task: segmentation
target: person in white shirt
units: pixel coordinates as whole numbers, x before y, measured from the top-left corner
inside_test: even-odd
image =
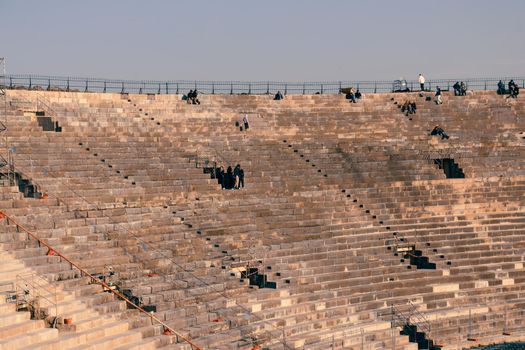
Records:
[[[421,91],[424,91],[425,78],[424,77],[422,74],[419,74],[419,81],[421,89]]]

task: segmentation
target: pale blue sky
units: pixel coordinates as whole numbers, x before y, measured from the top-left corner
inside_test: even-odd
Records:
[[[130,79],[248,80],[305,81],[394,79],[402,76],[414,80],[420,71],[430,78],[525,76],[525,20],[525,1],[521,0],[360,0],[279,0],[252,1],[247,0],[155,1],[106,1],[38,0],[26,1],[0,0],[0,56],[6,57],[8,73],[98,77]]]

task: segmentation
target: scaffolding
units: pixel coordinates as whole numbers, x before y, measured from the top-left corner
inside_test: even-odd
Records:
[[[15,185],[15,177],[14,164],[13,151],[10,147],[7,131],[7,101],[6,90],[7,86],[6,81],[6,59],[0,56],[0,144],[0,183],[4,186],[11,186]]]

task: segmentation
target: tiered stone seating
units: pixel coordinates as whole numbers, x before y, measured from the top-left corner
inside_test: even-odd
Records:
[[[288,96],[284,101],[272,101],[270,96],[201,96],[201,106],[188,105],[175,95],[126,95],[40,92],[49,113],[62,126],[62,133],[45,132],[36,124],[30,102],[36,98],[34,92],[10,91],[10,142],[17,147],[17,166],[49,195],[49,199],[25,199],[15,193],[1,201],[2,209],[93,273],[103,273],[110,265],[120,286],[128,288],[146,304],[157,306],[156,316],[209,349],[252,349],[254,342],[270,348],[341,349],[365,347],[411,349],[418,347],[391,329],[387,311],[411,301],[432,326],[431,338],[443,348],[474,345],[467,335],[481,343],[515,337],[522,320],[520,293],[524,285],[521,238],[523,177],[521,102],[509,102],[494,94],[482,91],[466,97],[446,96],[444,105],[436,106],[415,95],[380,94],[367,96],[357,104],[350,104],[340,96]],[[1,243],[4,249],[55,284],[92,305],[98,294],[66,265],[28,242],[13,228]],[[198,167],[204,158],[226,166],[240,163],[245,170],[247,187],[241,191],[224,191]],[[137,334],[126,340],[139,348],[143,336],[150,336],[147,344],[173,349],[188,349],[188,344],[174,343],[141,318],[133,317],[121,334]],[[418,270],[394,251],[400,239],[414,245],[436,265],[436,270]],[[437,156],[455,158],[466,174],[466,179],[448,179],[430,160]],[[277,290],[249,286],[244,274],[247,267],[254,267],[277,285]],[[394,103],[406,98],[417,99],[418,113],[407,119]],[[98,308],[108,317],[128,314],[117,301],[108,300]],[[438,122],[452,137],[442,142],[425,134]],[[234,124],[249,112],[251,128],[241,133]],[[109,334],[106,343],[86,346],[115,347]],[[503,327],[513,336],[502,336]]]

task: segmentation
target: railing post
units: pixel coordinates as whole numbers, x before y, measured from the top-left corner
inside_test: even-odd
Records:
[[[194,90],[197,90],[197,81],[195,81],[194,84]]]
[[[32,87],[32,79],[30,75],[29,80],[29,89],[33,88]]]
[[[12,77],[10,77],[10,88],[12,89],[13,88],[13,84]]]
[[[157,94],[159,94],[160,96],[161,92],[161,86],[160,82],[158,86],[158,90]]]
[[[251,83],[249,83],[249,89],[248,94],[251,95]]]
[[[343,93],[342,92],[342,83],[340,80],[339,85],[339,94]]]
[[[142,82],[142,84],[139,89],[139,94],[142,94],[144,85],[144,82]]]
[[[375,82],[374,85],[374,93],[377,93],[377,82]]]
[[[121,93],[123,94],[125,91],[124,86],[124,82],[121,82],[122,86],[121,87]]]
[[[213,81],[212,84],[212,94],[215,94],[214,83]]]
[[[50,79],[48,79],[48,82],[47,91],[50,91],[51,87]]]
[[[303,82],[303,95],[305,95],[305,85]]]
[[[70,90],[70,85],[69,76],[67,80],[67,84],[66,91],[69,92]]]
[[[165,83],[166,94],[170,93],[168,91],[168,82]]]
[[[487,90],[487,82],[485,79],[484,84],[484,90]]]
[[[285,84],[284,94],[287,95],[287,84]]]
[[[177,81],[176,86],[176,94],[179,94],[179,84]]]
[[[86,78],[85,92],[88,92],[88,81]]]
[[[233,95],[233,84],[231,81],[231,85],[230,94]]]
[[[266,94],[269,95],[270,94],[269,87],[269,82],[267,82],[267,90]]]
[[[447,81],[447,90],[450,90],[450,81]]]
[[[105,80],[104,83],[103,93],[106,93],[107,89],[107,85]]]
[[[320,93],[323,94],[324,90],[323,92],[323,84],[321,84],[321,89]]]

